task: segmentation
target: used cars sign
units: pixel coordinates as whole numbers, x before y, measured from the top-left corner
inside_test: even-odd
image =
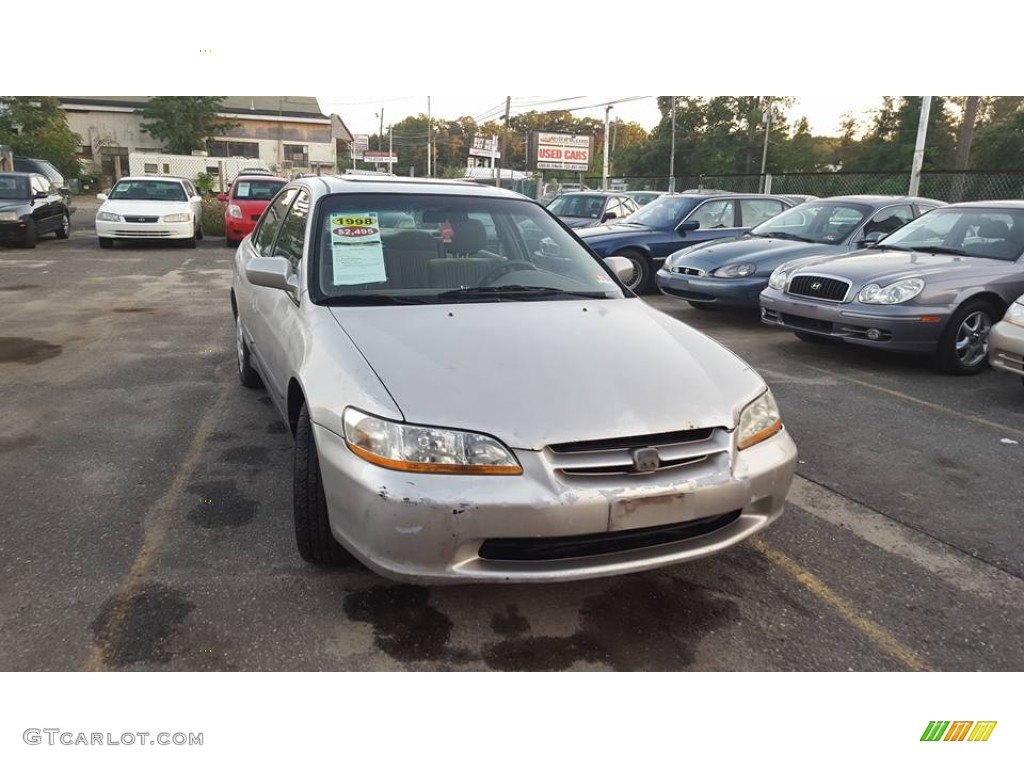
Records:
[[[535,132],[530,134],[530,150],[529,157],[531,170],[567,170],[585,172],[590,170],[590,159],[592,154],[594,137],[587,135],[560,134],[543,132]]]

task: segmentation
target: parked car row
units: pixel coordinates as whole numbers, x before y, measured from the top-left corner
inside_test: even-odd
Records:
[[[1019,328],[1024,327],[1024,201],[992,201],[945,205],[942,201],[911,197],[848,196],[813,200],[794,207],[760,224],[744,235],[683,248],[670,255],[657,275],[657,285],[664,294],[688,301],[694,307],[758,308],[764,324],[790,329],[803,341],[835,341],[899,352],[931,355],[942,370],[955,374],[975,374],[990,364],[1024,376],[1024,345]]]

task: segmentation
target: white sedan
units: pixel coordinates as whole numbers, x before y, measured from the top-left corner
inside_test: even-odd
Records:
[[[188,247],[195,247],[197,240],[202,238],[201,213],[201,198],[191,180],[177,177],[124,177],[115,184],[109,194],[96,195],[102,203],[96,214],[95,226],[100,248],[111,248],[115,240],[178,240]]]

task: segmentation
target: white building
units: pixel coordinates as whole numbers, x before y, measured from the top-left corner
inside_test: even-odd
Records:
[[[315,97],[275,96],[234,96],[224,98],[219,116],[236,125],[225,133],[208,139],[206,149],[207,158],[243,158],[287,177],[300,173],[335,172],[339,156],[345,159],[352,136],[339,115],[324,116]],[[162,153],[166,150],[161,142],[143,131],[141,109],[150,101],[148,97],[75,97],[59,97],[68,118],[70,129],[83,138],[78,153],[79,160],[91,164],[110,181],[128,174],[130,153]],[[196,173],[209,171],[198,157]]]

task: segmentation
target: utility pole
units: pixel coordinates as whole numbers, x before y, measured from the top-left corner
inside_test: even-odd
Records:
[[[389,162],[387,166],[389,172],[393,172],[394,166],[393,162],[390,161],[393,155],[393,151],[392,128],[391,124],[388,125],[389,145]]]
[[[609,118],[610,112],[614,106],[610,104],[606,106],[606,112],[604,130],[603,161],[602,189],[608,189],[609,161]]]
[[[432,150],[431,123],[431,105],[430,96],[427,97],[428,107],[427,143],[427,177],[432,177],[432,172],[431,160]]]
[[[383,135],[384,115],[384,110],[382,106],[379,118],[380,116],[380,125],[378,137],[378,151],[382,151],[382,139]]]
[[[511,96],[506,96],[506,105],[504,117],[504,127],[505,129],[502,136],[502,149],[501,151],[502,155],[501,159],[506,160],[507,144],[507,136],[510,113],[510,104]],[[498,173],[497,186],[501,187],[501,162],[498,163]],[[510,180],[510,188],[512,186]]]
[[[669,192],[675,192],[675,182],[674,169],[675,155],[676,133],[676,96],[671,96],[671,142],[670,165]]]
[[[760,191],[765,193],[765,182],[766,162],[771,125],[772,111],[772,106],[770,98],[767,102],[766,109],[762,117],[762,121],[765,125],[765,133],[760,175]]]
[[[926,135],[930,109],[931,96],[923,96],[922,103],[910,180],[908,196],[918,196],[920,176],[922,170]]]

